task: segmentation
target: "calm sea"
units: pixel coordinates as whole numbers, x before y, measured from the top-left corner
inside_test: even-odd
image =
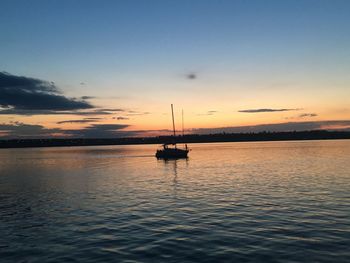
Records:
[[[7,262],[192,262],[350,262],[350,140],[333,141],[267,142],[192,144],[189,160],[165,161],[154,158],[156,145],[53,148],[11,149],[0,150],[0,262]]]

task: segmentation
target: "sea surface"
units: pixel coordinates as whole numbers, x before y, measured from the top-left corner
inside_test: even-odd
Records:
[[[7,262],[330,262],[350,262],[350,140],[323,141],[257,142],[196,144],[189,145],[192,150],[187,160],[159,161],[154,156],[157,145],[6,149],[0,150],[0,262]]]

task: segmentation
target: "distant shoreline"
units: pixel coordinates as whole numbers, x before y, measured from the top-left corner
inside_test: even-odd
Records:
[[[86,146],[111,145],[127,145],[150,144],[160,144],[176,142],[177,143],[200,143],[223,142],[238,142],[261,141],[280,141],[303,140],[318,140],[341,139],[350,139],[350,131],[335,131],[317,130],[315,131],[281,132],[240,133],[226,133],[201,135],[197,134],[191,134],[173,137],[174,136],[143,137],[115,138],[95,139],[87,138],[53,139],[18,139],[0,140],[0,148],[19,148],[42,147],[53,147]]]

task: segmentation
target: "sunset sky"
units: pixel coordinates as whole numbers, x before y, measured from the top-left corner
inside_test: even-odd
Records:
[[[181,108],[185,113],[185,125],[188,132],[252,131],[271,130],[350,129],[350,1],[325,0],[295,1],[243,1],[167,0],[83,1],[53,0],[33,1],[2,0],[0,11],[0,134],[3,138],[67,136],[81,137],[146,136],[164,133],[171,128],[170,104],[174,103],[177,127],[181,127]]]

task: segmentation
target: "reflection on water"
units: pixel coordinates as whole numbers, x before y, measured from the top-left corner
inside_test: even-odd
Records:
[[[21,149],[0,150],[0,257],[2,262],[33,261],[139,261],[144,262],[167,261],[206,261],[210,262],[223,261],[306,261],[346,262],[350,255],[348,251],[350,244],[349,204],[350,198],[350,141],[336,141],[234,143],[200,144],[191,145],[190,159],[168,160],[157,160],[154,156],[156,145]]]

